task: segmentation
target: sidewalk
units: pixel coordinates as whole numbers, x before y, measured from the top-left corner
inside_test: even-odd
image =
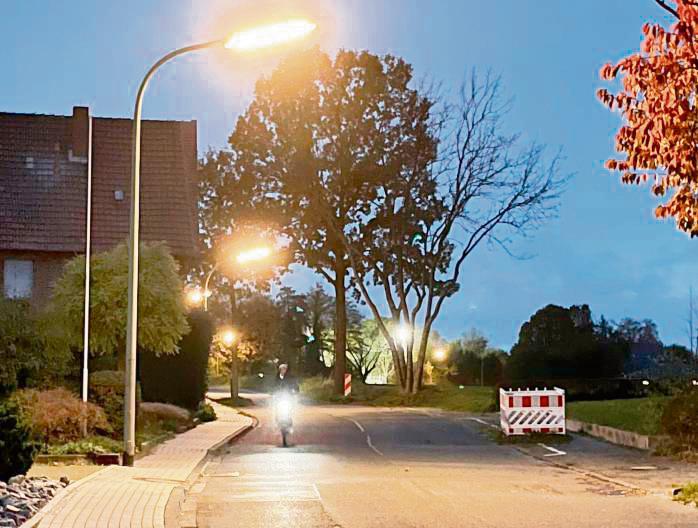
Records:
[[[165,509],[172,492],[178,487],[182,487],[210,451],[219,447],[251,426],[253,420],[223,405],[211,402],[218,417],[216,421],[205,423],[170,440],[157,447],[153,453],[137,460],[134,467],[111,466],[71,485],[25,526],[38,526],[42,528],[120,528],[127,527],[150,528],[165,528]]]

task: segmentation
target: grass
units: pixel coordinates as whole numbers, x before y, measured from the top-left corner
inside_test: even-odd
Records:
[[[698,482],[692,482],[683,486],[679,492],[674,496],[674,500],[682,503],[687,505],[692,504],[698,507]]]
[[[620,400],[585,401],[571,402],[567,404],[567,417],[572,419],[620,429],[646,435],[656,435],[660,433],[662,411],[670,397],[654,396],[652,397]]]
[[[52,455],[56,455],[104,453],[109,453],[120,452],[122,449],[122,443],[109,437],[97,436],[93,436],[76,441],[68,442],[60,444],[51,444],[44,450],[44,454]]]
[[[397,386],[379,386],[367,385],[354,381],[352,388],[352,394],[348,399],[333,394],[331,382],[318,378],[311,378],[302,381],[300,389],[302,394],[308,398],[318,402],[335,403],[360,403],[366,405],[390,407],[399,407],[404,406],[440,408],[444,410],[477,413],[487,412],[493,410],[493,389],[489,387],[471,386],[459,387],[448,383],[432,386],[426,386],[420,393],[413,395],[402,394]]]

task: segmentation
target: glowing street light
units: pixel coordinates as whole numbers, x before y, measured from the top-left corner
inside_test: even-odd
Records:
[[[447,357],[447,351],[443,348],[439,348],[435,350],[434,350],[432,354],[432,358],[436,361],[439,362],[443,362]]]
[[[241,253],[237,255],[236,259],[239,264],[244,264],[257,261],[262,260],[268,257],[271,253],[271,249],[267,247],[259,247]]]
[[[262,260],[268,257],[273,252],[270,248],[262,246],[263,247],[254,248],[240,253],[235,257],[237,262],[240,264],[246,264],[250,262]],[[204,300],[204,311],[208,311],[208,298],[213,294],[209,289],[209,283],[213,273],[217,270],[222,261],[218,261],[207,275],[204,285],[203,302]]]
[[[186,300],[189,305],[195,307],[201,305],[204,299],[204,294],[198,289],[193,289],[187,292],[186,296]]]
[[[400,342],[405,348],[411,337],[412,332],[411,327],[407,324],[402,323],[395,331],[395,336],[396,340]]]
[[[236,340],[237,336],[235,332],[231,329],[224,329],[220,334],[220,338],[222,343],[227,347],[232,346]]]
[[[299,39],[304,37],[310,33],[317,27],[316,24],[304,19],[293,19],[284,22],[263,26],[242,31],[236,33],[231,36],[224,45],[226,48],[241,51],[246,51],[266,47],[270,47],[290,41]]]
[[[137,317],[139,266],[139,239],[141,140],[141,119],[143,98],[151,78],[162,65],[175,58],[184,54],[205,49],[225,47],[239,52],[277,45],[304,37],[314,30],[317,25],[306,20],[297,19],[237,32],[227,39],[219,39],[179,48],[165,55],[153,64],[142,80],[137,93],[134,109],[130,198],[129,264],[128,281],[128,303],[126,337],[124,407],[124,464],[132,466],[135,455],[136,437],[135,430],[136,396],[137,336],[138,321]],[[206,296],[204,302],[206,308]]]

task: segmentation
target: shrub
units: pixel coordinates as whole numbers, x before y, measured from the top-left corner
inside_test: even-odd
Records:
[[[0,397],[8,395],[18,387],[23,388],[31,384],[37,383],[45,378],[66,373],[66,366],[71,357],[66,353],[60,354],[48,346],[40,328],[40,323],[35,317],[28,302],[23,300],[13,300],[0,297],[0,366]]]
[[[694,450],[698,449],[698,392],[694,391],[690,391],[673,397],[666,406],[663,413],[661,421],[663,431],[671,437],[671,443],[683,450]]]
[[[34,437],[40,440],[46,445],[50,443],[72,441],[81,438],[85,427],[88,434],[111,432],[111,428],[104,411],[98,406],[90,402],[83,402],[71,392],[65,389],[56,389],[44,391],[38,391],[29,389],[17,392],[15,398],[25,412]]]
[[[165,422],[170,421],[181,425],[188,424],[191,420],[191,416],[188,410],[171,404],[156,402],[144,402],[140,404],[140,416],[143,423],[158,422]]]
[[[89,384],[89,400],[102,407],[105,413],[113,434],[114,438],[119,438],[123,433],[123,428],[124,418],[123,414],[124,408],[124,372],[120,371],[99,371],[90,375]],[[136,397],[137,407],[140,400],[140,388],[137,387]]]
[[[199,407],[195,416],[202,422],[206,422],[215,421],[217,418],[214,408],[210,404],[206,403],[202,403]]]
[[[107,453],[117,453],[121,451],[121,443],[110,438],[96,436],[76,441],[69,442],[62,444],[48,446],[46,450],[46,454],[55,455],[80,454],[85,455]]]
[[[0,402],[0,480],[6,481],[13,476],[25,473],[31,466],[37,450],[37,445],[32,438],[30,426],[26,421],[22,411],[18,404],[11,400]]]
[[[195,410],[204,398],[207,388],[207,378],[208,356],[213,334],[213,323],[208,314],[200,310],[188,314],[188,324],[191,330],[179,343],[179,353],[174,355],[157,355],[147,352],[141,355],[141,381],[144,400],[151,402],[164,402]]]

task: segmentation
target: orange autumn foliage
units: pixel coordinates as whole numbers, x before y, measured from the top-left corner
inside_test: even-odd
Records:
[[[621,88],[614,94],[603,88],[598,91],[598,98],[610,109],[619,111],[626,121],[616,134],[616,150],[625,155],[622,159],[610,159],[605,163],[608,169],[621,172],[623,183],[636,184],[651,180],[654,195],[669,198],[656,208],[655,213],[658,218],[674,217],[678,228],[694,236],[698,235],[698,3],[693,0],[675,0],[670,7],[670,2],[658,2],[677,18],[670,28],[648,23],[642,29],[644,36],[640,51],[621,60],[615,64],[606,64],[599,73],[604,80],[620,80]]]

